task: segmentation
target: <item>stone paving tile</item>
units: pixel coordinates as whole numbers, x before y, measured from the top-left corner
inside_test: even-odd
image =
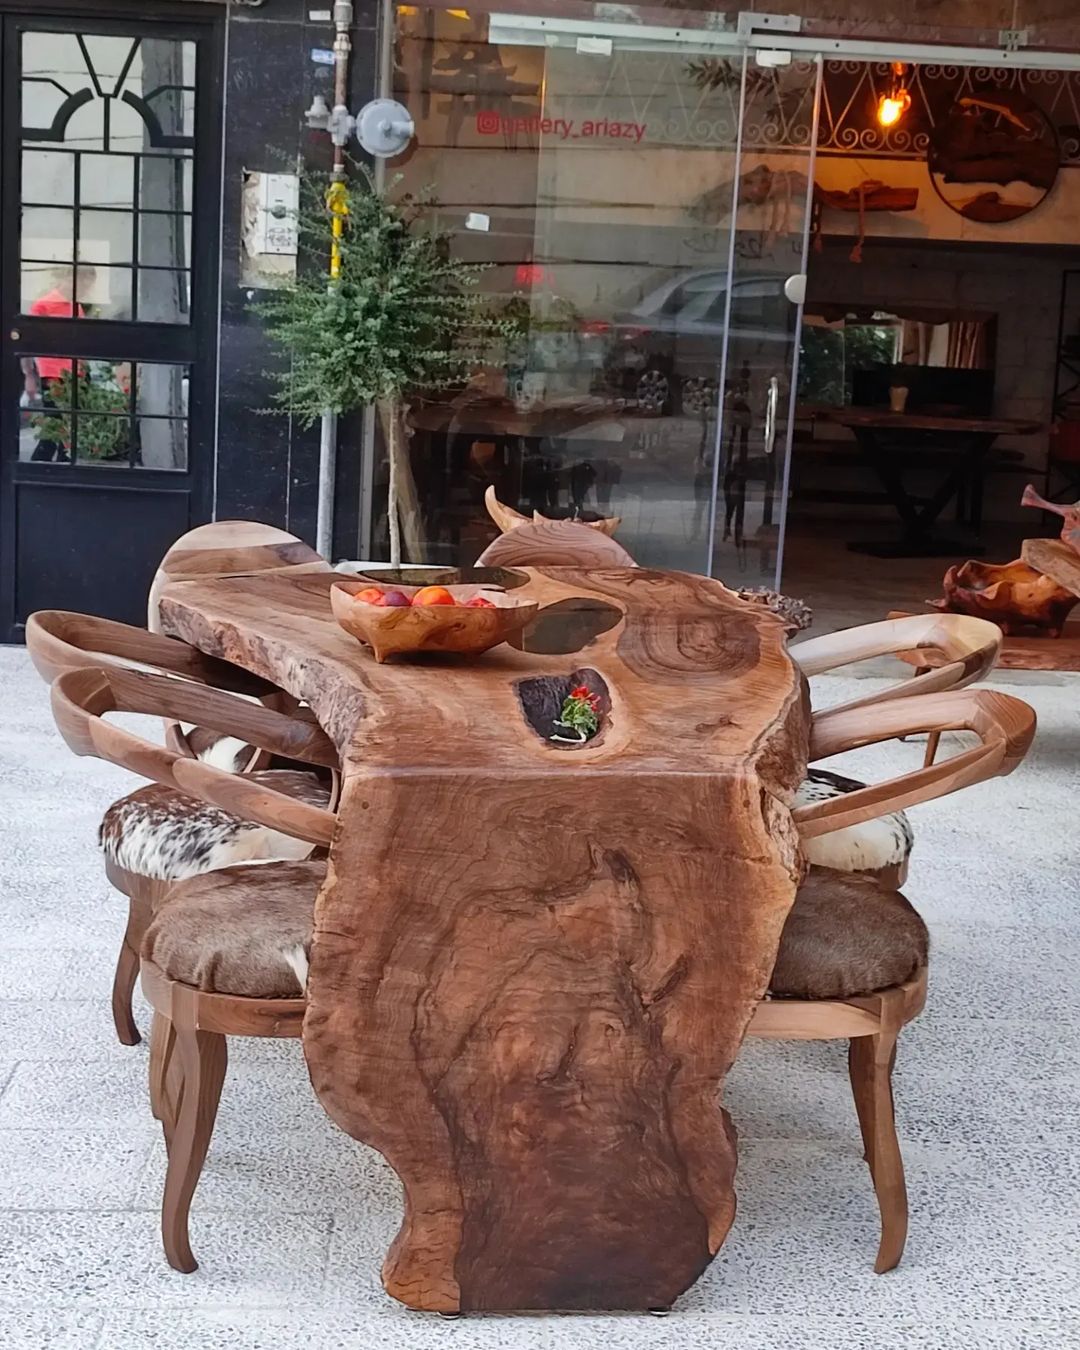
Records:
[[[84,1128],[76,1130],[0,1130],[0,1177],[4,1177],[0,1210],[82,1210],[126,1208],[135,1202],[138,1184],[150,1153],[151,1143],[146,1132],[118,1129]]]
[[[610,1350],[841,1350],[955,1350],[969,1346],[984,1350],[1059,1350],[1080,1343],[1080,1324],[949,1321],[929,1324],[913,1314],[902,1320],[882,1321],[864,1317],[758,1317],[717,1313],[706,1319],[677,1310],[666,1319],[638,1316],[444,1319],[389,1310],[384,1318],[308,1305],[286,1314],[259,1309],[197,1310],[181,1322],[168,1313],[150,1312],[106,1316],[98,1350],[226,1350],[285,1350],[302,1327],[302,1343],[319,1350],[459,1350]]]
[[[0,1212],[0,1311],[9,1304],[135,1308],[168,1305],[181,1310],[201,1304],[288,1307],[304,1299],[317,1299],[323,1285],[331,1217],[270,1213],[200,1216],[195,1208],[191,1224],[191,1244],[201,1269],[188,1276],[170,1270],[161,1251],[158,1214],[151,1212]]]
[[[95,1350],[101,1343],[102,1318],[97,1312],[53,1307],[9,1307],[0,1302],[0,1350]]]

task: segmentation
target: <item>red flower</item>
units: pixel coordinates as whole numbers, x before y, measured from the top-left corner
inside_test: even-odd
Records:
[[[590,697],[590,692],[587,686],[581,685],[571,690],[569,697],[585,701]]]

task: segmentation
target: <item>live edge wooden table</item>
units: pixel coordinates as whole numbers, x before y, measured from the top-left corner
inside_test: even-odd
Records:
[[[985,417],[963,417],[921,413],[899,413],[877,408],[830,409],[825,416],[832,422],[850,429],[864,458],[877,475],[902,523],[903,533],[899,540],[848,543],[849,550],[882,558],[969,556],[983,551],[976,545],[934,536],[934,524],[948,503],[968,484],[974,485],[976,502],[981,502],[981,481],[985,460],[999,435],[1029,436],[1045,429],[1036,421]],[[927,500],[920,503],[908,492],[903,479],[904,463],[916,452],[940,459],[942,471],[938,485]],[[972,522],[977,530],[982,522],[976,517]]]
[[[344,783],[326,883],[318,899],[303,1040],[314,1089],[338,1125],[385,1155],[405,1185],[405,1219],[382,1268],[386,1290],[412,1308],[444,1311],[665,1308],[697,1279],[724,1241],[734,1214],[735,1138],[719,1096],[753,1010],[765,990],[799,871],[797,835],[786,805],[804,775],[810,723],[805,683],[785,650],[783,623],[704,578],[655,571],[522,570],[511,578],[545,607],[524,652],[504,645],[479,658],[378,663],[330,618],[328,574],[197,580],[166,585],[161,607],[164,630],[271,680],[308,704],[340,751]],[[564,691],[581,682],[599,692],[605,717],[599,735],[579,750],[548,740]]]

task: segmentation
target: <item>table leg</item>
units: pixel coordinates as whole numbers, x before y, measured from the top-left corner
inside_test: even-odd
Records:
[[[952,465],[931,497],[921,508],[906,490],[898,463],[904,447],[889,442],[880,428],[854,428],[856,439],[864,456],[876,472],[904,525],[904,536],[898,541],[852,542],[847,547],[852,551],[879,557],[929,557],[980,556],[986,550],[969,540],[940,538],[933,534],[932,527],[951,499],[962,491],[965,483],[972,484],[974,505],[977,479],[982,469],[982,463],[995,438],[992,434],[970,433],[962,441],[963,448],[954,458]]]
[[[731,780],[617,774],[600,784],[585,771],[578,791],[560,775],[492,780],[416,775],[346,782],[327,886],[318,900],[304,1043],[313,1084],[329,1114],[349,1133],[381,1151],[404,1182],[406,1216],[382,1268],[386,1290],[412,1308],[432,1310],[643,1309],[668,1306],[699,1277],[723,1241],[734,1215],[735,1138],[718,1094],[771,965],[795,884],[795,839],[787,818],[765,819],[764,793]]]

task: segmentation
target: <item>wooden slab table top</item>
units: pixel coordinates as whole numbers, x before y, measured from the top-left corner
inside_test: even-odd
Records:
[[[382,1269],[386,1290],[414,1309],[444,1310],[664,1309],[699,1277],[723,1242],[734,1216],[735,1141],[720,1093],[756,1003],[764,994],[801,869],[789,804],[805,772],[809,733],[807,685],[787,652],[782,621],[705,578],[639,569],[522,569],[506,577],[544,607],[524,652],[505,645],[473,659],[378,663],[331,619],[327,574],[219,578],[168,583],[160,600],[164,631],[267,678],[307,702],[341,754],[343,787],[326,883],[318,899],[303,1040],[314,1089],[335,1122],[386,1156],[405,1186],[405,1216]],[[580,682],[602,693],[602,731],[580,750],[548,739],[564,691]]]

